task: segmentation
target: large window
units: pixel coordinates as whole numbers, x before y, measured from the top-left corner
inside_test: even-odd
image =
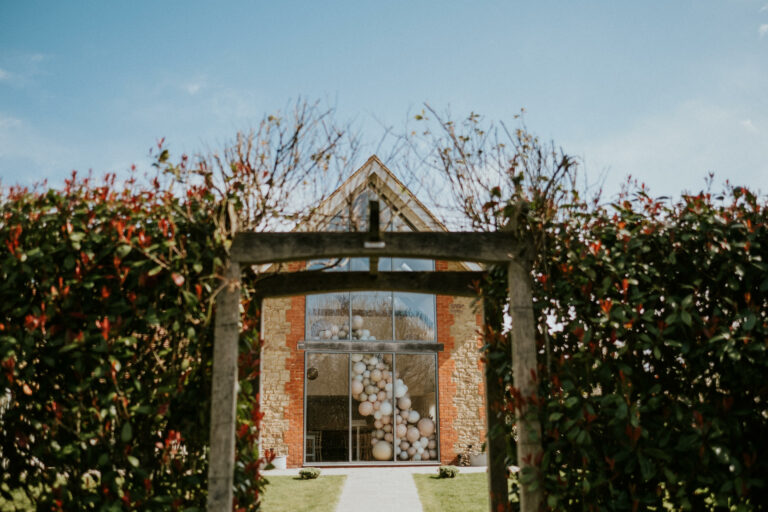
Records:
[[[439,460],[437,419],[436,354],[364,353],[319,353],[307,352],[306,357],[305,387],[306,392],[305,459],[306,463],[329,462],[429,462]]]
[[[306,301],[306,326],[305,337],[307,341],[360,341],[360,351],[331,353],[307,351],[305,363],[306,414],[305,419],[305,461],[309,463],[324,462],[373,463],[402,462],[413,463],[439,461],[438,449],[436,353],[367,352],[366,344],[378,341],[409,342],[436,342],[435,295],[394,292],[354,292],[308,295]],[[369,190],[356,197],[346,212],[333,217],[328,230],[365,230],[367,225],[366,209],[373,192]],[[378,271],[421,271],[434,269],[434,261],[400,258],[381,258]],[[338,261],[311,262],[310,268],[323,268],[329,271],[368,271],[369,259],[352,258]],[[381,217],[381,227],[388,230],[409,230],[409,225],[384,205]]]

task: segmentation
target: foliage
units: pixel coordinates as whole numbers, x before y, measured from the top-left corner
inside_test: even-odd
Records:
[[[311,479],[315,479],[319,477],[321,473],[321,469],[308,467],[303,469],[299,470],[299,474],[300,478],[306,480]]]
[[[61,189],[29,190],[15,187],[3,192],[0,206],[0,392],[4,392],[0,415],[0,496],[10,501],[22,491],[37,509],[70,510],[111,509],[203,509],[206,497],[214,302],[233,232],[241,228],[262,229],[311,214],[305,204],[293,209],[287,193],[302,194],[301,184],[322,178],[333,184],[327,168],[346,161],[342,153],[343,131],[328,128],[327,114],[300,102],[292,119],[267,116],[253,137],[241,137],[221,158],[202,158],[193,164],[184,156],[174,165],[160,141],[156,157],[157,176],[146,183],[131,176],[121,187],[110,174],[100,183],[73,175]],[[236,506],[242,510],[257,510],[264,482],[258,470],[271,456],[259,452],[258,363],[258,304],[251,303],[248,285],[243,292],[237,421]],[[254,279],[253,269],[245,269],[244,282]]]
[[[453,478],[459,474],[459,468],[452,466],[440,466],[438,472],[439,478]]]
[[[487,337],[486,358],[498,365],[498,374],[506,383],[510,440],[515,436],[513,414],[522,403],[537,407],[544,437],[539,473],[521,476],[524,483],[544,487],[547,507],[552,510],[762,510],[768,502],[768,420],[766,374],[768,366],[768,203],[744,188],[727,186],[720,195],[708,191],[674,200],[652,198],[641,185],[630,183],[616,202],[602,206],[597,198],[587,203],[576,188],[574,161],[548,150],[523,130],[511,139],[527,140],[528,145],[500,145],[482,119],[473,114],[460,124],[433,115],[437,122],[424,130],[428,143],[412,147],[428,149],[420,156],[443,174],[443,181],[454,185],[455,203],[475,228],[507,230],[530,242],[533,252],[518,255],[531,261],[535,312],[538,326],[538,396],[521,396],[512,380],[508,341],[494,333]],[[484,291],[491,297],[503,297],[507,277],[502,269],[492,269]],[[536,161],[533,174],[518,162]],[[514,443],[510,443],[509,461],[516,460]],[[486,165],[490,153],[498,164]],[[498,182],[496,190],[483,186]]]

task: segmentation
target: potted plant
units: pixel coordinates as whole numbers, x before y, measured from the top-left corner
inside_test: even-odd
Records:
[[[469,458],[470,466],[487,466],[487,456],[484,450],[484,445],[480,446],[480,450],[476,450],[473,445],[470,444],[467,450],[469,454]]]

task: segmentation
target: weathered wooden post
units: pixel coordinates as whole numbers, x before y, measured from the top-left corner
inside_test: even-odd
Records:
[[[537,395],[538,377],[531,280],[530,272],[531,268],[530,259],[524,257],[519,260],[510,261],[508,269],[509,311],[512,322],[511,336],[512,342],[513,384],[522,400],[517,406],[517,455],[521,484],[521,512],[533,512],[539,510],[543,495],[538,476],[538,458],[542,455],[541,438],[541,430],[536,407],[529,407],[530,397]],[[529,473],[534,473],[536,478],[528,480]]]
[[[492,356],[494,349],[493,347],[486,352],[485,375],[487,434],[486,450],[488,461],[488,472],[490,499],[490,512],[509,511],[508,481],[506,470],[506,445],[504,419],[502,410],[504,388],[497,371],[497,364]],[[495,345],[492,337],[500,334],[500,323],[501,313],[497,304],[494,304],[490,298],[484,295],[483,306],[484,330],[485,343]]]
[[[210,443],[207,511],[212,512],[228,511],[232,509],[235,448],[235,434],[238,367],[238,341],[240,330],[240,303],[241,277],[240,264],[231,260],[225,272],[224,285],[216,299],[216,312],[214,338],[213,373],[211,407]]]

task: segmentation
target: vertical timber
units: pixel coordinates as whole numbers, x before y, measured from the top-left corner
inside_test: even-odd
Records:
[[[235,449],[236,399],[236,391],[238,376],[237,360],[238,356],[238,339],[240,331],[240,314],[239,310],[241,283],[240,264],[231,260],[225,272],[225,280],[216,301],[216,306],[211,404],[210,444],[208,485],[209,489],[207,504],[208,512],[232,510]]]
[[[487,296],[483,302],[484,334],[485,344],[490,346],[485,355],[485,374],[487,437],[486,447],[490,498],[490,512],[509,511],[508,485],[506,457],[506,441],[503,408],[504,388],[497,371],[498,349],[498,339],[493,339],[500,334],[500,325],[496,325],[501,317],[497,307]],[[508,349],[507,344],[500,345]]]
[[[509,311],[512,321],[512,346],[513,384],[519,393],[521,402],[516,405],[516,420],[518,440],[517,445],[517,460],[520,470],[521,494],[520,498],[521,512],[534,512],[539,510],[543,497],[538,472],[538,463],[542,454],[541,439],[541,430],[536,406],[529,407],[530,398],[537,395],[538,376],[530,268],[526,258],[510,262],[508,269]]]

